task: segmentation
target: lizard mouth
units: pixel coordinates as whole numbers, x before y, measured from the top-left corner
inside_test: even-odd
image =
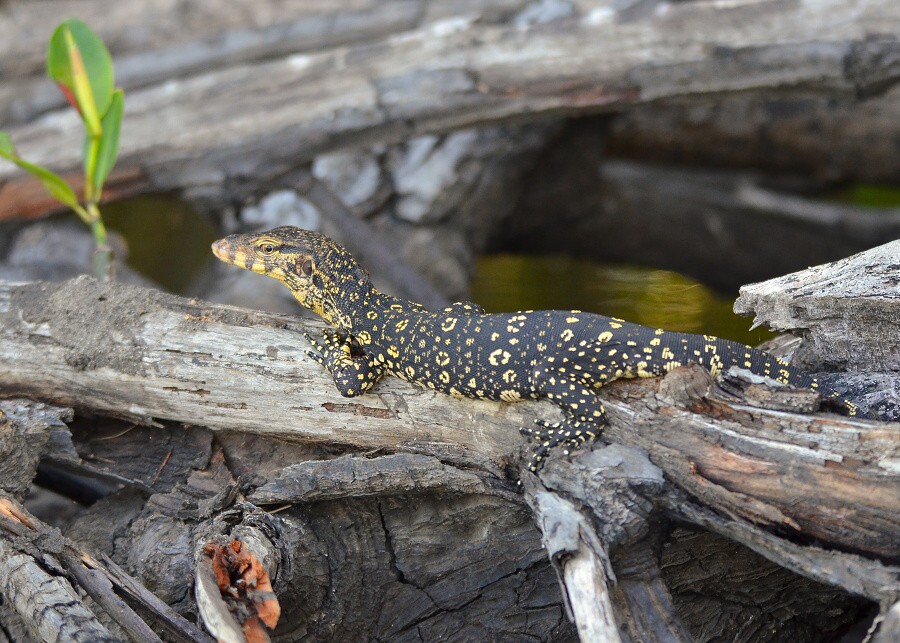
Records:
[[[248,254],[242,246],[244,244],[234,243],[230,237],[226,237],[215,242],[211,246],[213,254],[220,260],[226,263],[233,265],[261,274],[266,274],[265,266],[262,262],[257,260],[253,254]]]

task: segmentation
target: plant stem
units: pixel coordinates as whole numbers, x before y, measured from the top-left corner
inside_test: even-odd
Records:
[[[94,238],[95,248],[93,259],[94,274],[98,279],[110,281],[112,277],[113,255],[112,251],[108,243],[107,232],[96,203],[87,203],[86,210],[90,217],[90,227]]]
[[[91,216],[86,209],[81,206],[76,204],[71,206],[76,213],[79,217],[86,225],[90,226],[92,222]]]
[[[97,203],[100,199],[99,189],[95,192],[95,177],[100,145],[100,135],[92,136],[89,132],[88,149],[84,160],[85,178],[85,199],[90,203]],[[99,211],[97,215],[99,218]]]

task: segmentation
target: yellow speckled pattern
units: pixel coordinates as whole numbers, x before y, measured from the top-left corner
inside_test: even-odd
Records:
[[[607,418],[596,391],[606,383],[622,377],[656,377],[686,363],[698,363],[715,375],[733,364],[792,386],[818,389],[816,379],[763,352],[735,342],[711,336],[672,332],[633,324],[620,319],[578,311],[527,311],[486,315],[476,304],[460,302],[438,312],[427,311],[422,305],[384,295],[373,287],[366,273],[345,249],[321,234],[292,227],[283,227],[259,234],[232,235],[213,244],[214,255],[225,262],[278,279],[288,287],[299,302],[334,325],[320,341],[309,338],[314,348],[309,355],[329,370],[341,395],[351,397],[366,393],[386,372],[424,387],[459,396],[515,402],[524,399],[548,399],[562,408],[565,420],[553,423],[538,420],[538,428],[522,430],[538,443],[529,468],[538,470],[550,449],[560,444],[579,444],[598,435]],[[850,416],[857,413],[856,404],[842,400]],[[837,393],[826,391],[827,396],[840,397]]]

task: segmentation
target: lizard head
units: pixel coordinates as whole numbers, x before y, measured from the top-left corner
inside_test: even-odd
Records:
[[[351,324],[350,318],[341,310],[340,303],[354,300],[353,294],[368,283],[368,275],[345,249],[329,238],[319,233],[290,226],[284,226],[261,233],[235,234],[212,243],[213,254],[222,261],[254,272],[272,277],[285,284],[300,303],[333,324],[349,330]]]

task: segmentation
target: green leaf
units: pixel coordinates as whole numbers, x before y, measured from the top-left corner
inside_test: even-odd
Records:
[[[74,209],[78,209],[79,205],[77,196],[73,189],[57,174],[40,166],[18,159],[15,163],[24,170],[41,180],[44,186],[53,197],[64,204]]]
[[[74,96],[85,125],[91,136],[96,137],[100,135],[100,115],[90,79],[88,75],[79,49],[70,30],[66,28],[63,33],[70,65],[72,82],[71,90]]]
[[[0,131],[0,157],[5,158],[41,181],[51,195],[64,204],[75,209],[79,208],[78,198],[73,189],[58,175],[53,172],[42,167],[26,161],[19,157],[7,133]]]
[[[0,131],[0,156],[9,160],[17,156],[15,149],[9,136],[6,132]]]
[[[93,182],[95,195],[98,200],[104,184],[116,161],[119,144],[119,137],[124,108],[124,91],[119,89],[114,92],[110,106],[103,118],[101,123],[102,131],[96,167],[94,173]]]
[[[69,29],[68,24],[64,22],[57,26],[52,35],[48,44],[47,59],[47,71],[50,78],[61,85],[68,88],[72,87],[72,75],[67,43],[63,32]]]
[[[98,135],[100,128],[100,120],[111,104],[114,87],[114,77],[111,57],[103,41],[82,22],[74,18],[60,24],[50,38],[47,55],[47,67],[49,76],[61,85],[70,100],[74,97],[76,104],[89,130]]]

